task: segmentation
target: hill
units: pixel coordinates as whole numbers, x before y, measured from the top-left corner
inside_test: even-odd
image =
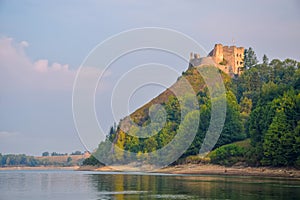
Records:
[[[210,137],[217,139],[217,143],[213,145],[216,150],[209,154],[211,162],[223,165],[232,165],[242,161],[245,165],[258,166],[289,166],[300,167],[300,71],[300,63],[290,59],[282,61],[275,59],[269,62],[267,56],[263,57],[263,63],[259,64],[253,50],[250,48],[245,50],[244,57],[245,66],[240,76],[231,76],[219,70],[226,89],[226,113],[224,125],[220,137],[212,132]],[[191,159],[193,155],[198,155],[210,126],[210,121],[212,117],[212,107],[213,103],[218,107],[220,103],[221,96],[213,96],[204,80],[205,76],[198,71],[208,71],[214,69],[222,64],[213,64],[211,57],[194,60],[174,85],[121,121],[117,127],[112,127],[105,141],[101,142],[97,150],[93,155],[104,163],[111,165],[120,165],[129,164],[137,166],[153,165],[158,166],[163,166],[168,162],[178,160],[174,164],[186,159]],[[247,148],[231,143],[244,140],[248,137]],[[209,77],[212,82],[217,81],[217,77]],[[217,89],[215,93],[221,91]]]
[[[227,107],[225,125],[219,140],[217,135],[216,141],[218,141],[216,147],[232,142],[244,139],[245,136],[242,124],[239,120],[240,114],[238,104],[234,94],[231,88],[232,82],[230,76],[215,67],[211,58],[204,58],[199,60],[198,64],[195,68],[191,63],[188,68],[177,81],[172,86],[124,119],[120,121],[119,126],[115,129],[112,128],[108,137],[108,141],[100,144],[98,149],[94,156],[102,159],[106,159],[105,163],[116,164],[123,164],[135,162],[139,165],[147,163],[154,165],[163,165],[168,162],[170,163],[181,157],[198,154],[202,144],[211,119],[211,110],[212,100],[217,106],[222,97]],[[211,96],[207,83],[203,79],[209,79],[203,75],[210,76],[209,81],[217,84],[220,77],[225,86],[224,94],[215,95],[214,99],[209,97]],[[164,153],[158,151],[163,148],[176,140],[176,144],[170,147]],[[211,76],[210,70],[218,71],[219,76]],[[218,93],[218,88],[221,85],[216,85],[213,92]],[[163,110],[158,109],[154,106],[158,104],[163,107]],[[186,147],[188,139],[191,145]],[[177,138],[179,132],[182,135]],[[158,155],[154,155],[156,150]],[[189,135],[185,135],[188,131]],[[193,136],[191,132],[195,132]]]
[[[72,155],[54,156],[39,156],[33,157],[38,161],[39,165],[52,166],[50,165],[57,166],[76,166],[81,165],[84,160],[90,156],[90,154],[85,154],[81,155]]]

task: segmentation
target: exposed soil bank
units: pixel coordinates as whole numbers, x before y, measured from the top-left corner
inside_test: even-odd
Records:
[[[140,168],[129,165],[111,166],[95,167],[97,166],[74,166],[66,167],[50,166],[28,167],[4,167],[0,168],[0,170],[67,170],[88,171],[111,172],[129,172],[142,171],[156,173],[179,174],[212,175],[223,175],[246,176],[250,176],[273,177],[277,177],[296,178],[300,180],[300,170],[293,168],[282,168],[260,167],[228,167],[216,165],[207,164],[203,165],[195,164],[187,164],[183,165],[179,165],[167,167],[160,169],[154,169],[150,166],[143,166],[143,168]]]
[[[181,165],[163,168],[163,169],[156,170],[156,172],[164,173],[179,174],[191,174],[214,175],[228,175],[247,176],[251,176],[274,177],[287,177],[300,178],[300,170],[299,170],[292,168],[282,168],[260,167],[228,167],[216,165],[205,165],[190,164],[186,165]]]
[[[148,167],[144,167],[143,171],[158,173],[177,174],[184,174],[207,175],[227,175],[246,176],[250,176],[273,177],[279,177],[300,178],[300,170],[292,168],[282,168],[260,167],[227,167],[223,166],[206,164],[207,165],[191,164],[187,164],[185,165],[180,165],[162,168],[163,169],[152,170]],[[101,172],[107,171],[111,172],[130,171],[141,171],[141,169],[135,167],[129,166],[106,166],[95,169],[92,169],[92,171],[103,171]],[[77,169],[81,171],[81,168]]]

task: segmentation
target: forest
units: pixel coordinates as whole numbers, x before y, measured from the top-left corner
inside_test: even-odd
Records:
[[[154,152],[168,144],[176,135],[182,132],[186,133],[193,129],[196,122],[197,132],[190,146],[173,164],[192,162],[201,163],[211,163],[223,165],[232,165],[240,163],[246,166],[283,166],[300,167],[300,67],[300,63],[291,59],[280,60],[276,59],[269,61],[268,57],[264,55],[260,64],[254,51],[250,46],[245,52],[243,74],[232,78],[220,71],[226,90],[226,99],[227,105],[225,123],[221,134],[212,152],[201,156],[199,152],[209,125],[211,117],[211,102],[216,100],[210,98],[210,94],[202,78],[195,68],[189,67],[178,80],[183,77],[189,81],[196,93],[198,112],[183,112],[195,104],[188,95],[183,100],[177,97],[169,91],[166,91],[141,108],[130,115],[134,122],[141,126],[145,126],[150,123],[149,108],[155,102],[159,102],[164,108],[167,115],[164,125],[161,130],[155,122],[163,119],[158,113],[153,120],[151,130],[144,130],[146,135],[151,133],[151,137],[139,138],[134,136],[140,131],[132,126],[127,134],[118,126],[114,125],[110,130],[105,141],[101,142],[96,152],[83,163],[90,164],[100,164],[94,157],[109,157],[112,162],[127,164],[136,159],[142,162],[148,159],[148,152]],[[154,165],[160,162],[161,155],[151,160]],[[125,152],[134,152],[135,158]],[[115,146],[126,151],[116,151]],[[110,151],[110,155],[103,155]],[[158,130],[155,134],[151,132]]]

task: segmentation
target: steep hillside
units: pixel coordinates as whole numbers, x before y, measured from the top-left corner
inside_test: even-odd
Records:
[[[188,71],[183,72],[181,77],[179,77],[176,83],[146,104],[131,114],[130,116],[134,121],[136,124],[141,125],[148,119],[149,115],[149,109],[152,105],[157,104],[166,104],[170,98],[176,96],[173,91],[175,91],[179,93],[184,93],[187,89],[190,86],[186,85],[189,84],[193,89],[196,95],[202,92],[202,93],[206,93],[207,86],[206,85],[197,68],[195,67],[191,67],[191,66],[186,70]],[[228,86],[231,82],[230,77],[224,73],[220,71],[221,74],[224,81],[224,84]],[[187,80],[188,82],[183,81],[183,79]]]
[[[211,91],[205,81],[217,82],[217,77],[211,75],[209,80],[206,76],[201,77],[197,70],[206,71],[213,69],[212,57],[192,59],[189,68],[178,79],[176,83],[168,89],[121,121],[116,128],[112,127],[105,141],[101,142],[97,150],[93,155],[102,162],[109,165],[120,164],[131,164],[139,167],[149,164],[163,166],[172,162],[179,163],[207,161],[223,165],[234,165],[238,163],[254,166],[286,166],[300,168],[300,62],[291,59],[281,60],[275,59],[270,62],[265,54],[262,64],[258,64],[255,53],[250,48],[245,50],[245,67],[241,75],[232,78],[220,71],[226,90],[226,116],[224,121],[211,122],[215,113],[213,111],[215,104],[219,109],[220,100],[213,94],[219,94],[219,90]],[[207,153],[210,149],[202,149],[208,135],[218,141],[212,144],[215,150],[208,155],[210,159],[206,159],[201,153]],[[210,129],[211,125],[223,124],[221,135],[207,134]],[[155,104],[159,104],[163,109],[159,108],[155,111]],[[233,143],[247,138],[244,142]],[[221,71],[219,64],[215,64]],[[217,84],[213,86],[218,88]]]
[[[199,68],[204,71],[208,72],[214,68],[211,64],[209,59],[203,59],[203,63],[201,63],[196,67],[190,64],[189,68],[184,72],[172,86],[143,106],[121,121],[116,129],[112,128],[107,138],[107,141],[100,144],[95,156],[107,159],[110,164],[118,163],[122,164],[139,161],[142,163],[148,161],[152,164],[157,164],[159,158],[149,158],[149,153],[159,150],[171,143],[175,144],[166,152],[158,154],[166,154],[176,157],[176,152],[182,157],[198,154],[210,122],[211,112],[211,100],[207,85],[199,72]],[[231,78],[223,72],[219,71],[222,79],[226,88],[227,104],[227,109],[224,129],[218,142],[216,147],[239,140],[246,138],[239,118],[240,116],[239,108],[235,96],[231,90]],[[152,117],[151,113],[154,105],[160,104],[164,109],[165,113],[159,109]],[[209,77],[211,82],[217,82],[218,76]],[[186,148],[181,146],[185,140],[191,144]],[[191,134],[195,131],[195,135]],[[219,101],[215,98],[214,101]],[[190,137],[193,140],[189,141]]]

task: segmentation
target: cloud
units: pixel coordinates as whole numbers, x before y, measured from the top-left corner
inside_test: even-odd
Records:
[[[34,64],[35,69],[40,72],[47,72],[48,70],[48,60],[38,60],[40,61],[36,61]]]
[[[29,90],[51,89],[52,90],[66,90],[71,91],[73,86],[77,71],[70,69],[68,64],[63,64],[56,62],[51,63],[46,59],[42,59],[33,61],[27,56],[25,51],[29,44],[26,40],[19,43],[12,38],[8,37],[2,37],[0,40],[0,67],[1,71],[0,76],[0,90],[10,90],[14,88],[20,89],[28,91]],[[87,73],[85,75],[86,79],[88,79],[96,74],[100,74],[99,69],[92,67],[88,67]],[[100,90],[105,88],[99,88]]]
[[[0,131],[0,138],[3,138],[1,139],[6,138],[12,136],[20,135],[19,134],[19,132],[9,131]]]
[[[12,90],[14,88],[30,90],[39,89],[45,89],[49,88],[54,89],[71,89],[72,85],[76,72],[75,70],[69,70],[69,66],[66,64],[62,64],[55,62],[50,65],[48,59],[43,59],[32,62],[26,54],[25,49],[29,44],[25,41],[18,43],[13,39],[9,37],[2,37],[0,40],[0,64],[1,72],[0,76],[1,80],[0,89],[7,89],[8,84]]]
[[[68,72],[69,70],[69,65],[67,64],[53,63],[50,67],[48,61],[49,60],[39,60],[34,63],[34,69],[39,72],[43,73],[51,71],[61,71]]]
[[[29,45],[30,44],[26,41],[22,41],[21,43],[20,41],[20,45],[24,47],[28,47]]]

